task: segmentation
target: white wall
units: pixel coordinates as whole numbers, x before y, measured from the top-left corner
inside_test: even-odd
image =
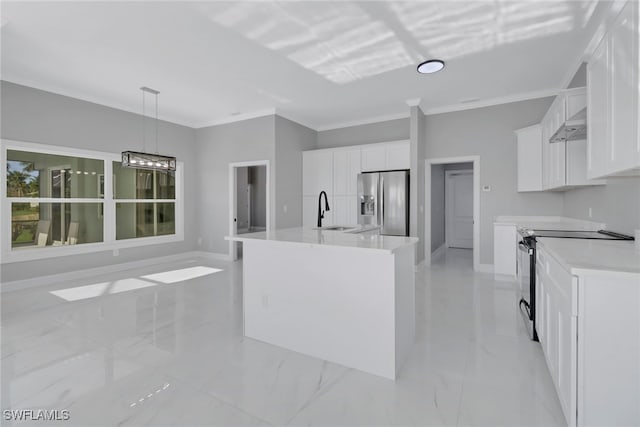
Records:
[[[142,149],[142,117],[139,115],[3,81],[0,87],[0,100],[2,107],[0,137],[7,139],[115,153],[125,150]],[[184,252],[195,249],[196,221],[198,210],[188,208],[197,204],[198,177],[195,159],[195,130],[161,120],[159,124],[159,152],[176,156],[185,166],[184,182],[185,218],[185,240],[181,242],[148,246],[143,251],[139,248],[121,249],[117,258],[109,251],[1,265],[0,281],[4,282],[89,268]]]
[[[539,123],[552,101],[552,97],[537,99],[463,111],[426,116],[424,124],[425,135],[421,142],[425,145],[425,158],[435,158],[480,155],[480,185],[491,185],[491,192],[480,192],[480,264],[493,264],[493,217],[500,215],[561,215],[563,211],[563,194],[550,192],[530,193],[517,193],[516,148],[516,137],[513,130]]]

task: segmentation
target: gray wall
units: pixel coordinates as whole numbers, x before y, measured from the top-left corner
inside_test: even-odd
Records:
[[[476,155],[480,155],[480,185],[491,185],[491,192],[480,192],[480,264],[493,264],[493,218],[498,215],[561,215],[563,211],[563,195],[558,193],[517,193],[516,148],[516,138],[514,130],[539,123],[554,98],[549,97],[469,110],[426,116],[424,142],[426,151],[425,158],[437,158]]]
[[[375,143],[409,139],[409,118],[398,119],[336,129],[317,132],[317,148],[331,148],[345,146]]]
[[[251,161],[268,160],[270,164],[269,172],[270,176],[269,186],[270,194],[270,217],[271,227],[275,226],[275,184],[274,173],[275,163],[275,116],[267,116],[248,120],[198,129],[196,135],[197,166],[200,173],[200,198],[196,205],[198,211],[202,212],[199,222],[197,237],[202,239],[201,250],[222,254],[229,254],[229,243],[223,239],[229,232],[229,163]]]
[[[276,186],[277,190],[276,197],[276,228],[283,228],[302,226],[302,151],[309,150],[316,148],[317,133],[316,131],[276,115],[275,124]]]
[[[640,177],[622,177],[620,178],[608,178],[606,186],[596,186],[570,190],[564,193],[564,216],[575,218],[600,222],[604,222],[610,230],[632,235],[636,229],[640,229]],[[592,219],[588,215],[588,210],[591,206],[592,210]]]
[[[254,190],[251,195],[251,220],[252,226],[261,227],[266,227],[266,166],[254,166],[248,168],[250,181]]]
[[[440,164],[436,164],[431,167],[431,247],[432,253],[445,243],[445,195],[444,191],[445,187],[444,180],[444,167]]]
[[[582,63],[576,72],[568,86],[568,88],[587,87],[587,73],[586,69],[587,65],[586,63]]]
[[[237,168],[236,173],[236,201],[238,208],[236,215],[237,221],[237,229],[243,229],[248,227],[250,217],[249,208],[249,196],[248,192],[249,180],[249,167],[243,167],[241,168]]]
[[[425,129],[425,116],[419,106],[414,106],[410,108],[410,231],[410,235],[420,239],[417,246],[415,254],[415,263],[418,264],[424,260],[425,254],[425,223],[425,215],[424,211],[425,207],[424,193],[425,171],[425,147],[422,141],[426,140],[424,135]]]
[[[0,101],[2,106],[1,123],[1,138],[6,139],[116,153],[129,149],[140,149],[142,145],[142,117],[139,115],[3,81],[0,87]],[[143,250],[139,248],[121,249],[119,257],[114,257],[110,251],[46,259],[19,263],[3,264],[0,279],[4,282],[66,272],[70,270],[84,269],[178,253],[194,249],[196,230],[197,209],[188,209],[197,203],[197,189],[198,178],[195,166],[195,130],[167,122],[159,122],[159,152],[176,156],[185,166],[184,188],[185,212],[185,238],[183,242],[148,246]]]

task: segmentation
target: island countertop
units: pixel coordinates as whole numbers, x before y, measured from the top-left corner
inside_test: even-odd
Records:
[[[236,241],[267,241],[285,244],[300,244],[314,246],[334,247],[351,248],[389,253],[393,253],[400,248],[418,243],[419,239],[414,237],[380,235],[370,231],[355,233],[335,230],[317,229],[305,227],[293,228],[225,236],[225,240]]]

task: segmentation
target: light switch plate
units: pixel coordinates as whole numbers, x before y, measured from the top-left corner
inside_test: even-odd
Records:
[[[485,185],[482,187],[482,191],[485,192],[490,192],[491,190],[491,186],[489,185]]]

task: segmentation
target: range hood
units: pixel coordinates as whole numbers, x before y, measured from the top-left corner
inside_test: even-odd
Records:
[[[552,135],[549,141],[551,143],[579,140],[583,140],[587,138],[587,124],[586,120],[587,114],[587,108],[585,107],[568,120],[564,122],[560,128]]]

